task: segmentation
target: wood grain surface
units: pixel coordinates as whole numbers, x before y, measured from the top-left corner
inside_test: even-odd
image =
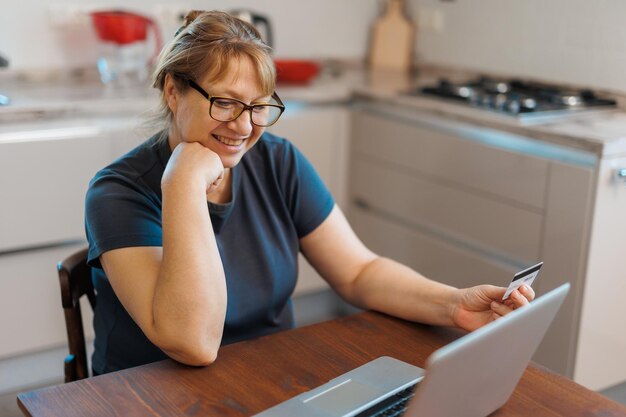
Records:
[[[415,27],[405,14],[404,0],[387,0],[387,7],[384,13],[374,22],[370,39],[369,52],[369,62],[370,68],[377,69],[390,69],[394,70],[407,71],[412,67],[413,48],[415,33]]]
[[[425,326],[407,322],[374,312],[360,314],[222,347],[216,363],[204,368],[189,367],[168,360],[75,382],[20,394],[18,404],[26,416],[61,416],[65,417],[112,416],[244,416],[257,413],[291,397],[316,387],[335,377],[380,356],[387,355],[423,367],[427,358],[433,351],[464,333],[457,330]],[[510,400],[492,416],[599,416],[626,416],[626,407],[547,370],[531,364],[527,370]]]

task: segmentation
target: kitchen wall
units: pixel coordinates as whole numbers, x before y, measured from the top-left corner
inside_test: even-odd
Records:
[[[623,21],[626,11],[626,3],[622,0],[452,0],[406,0],[409,12],[417,23],[416,56],[419,62],[459,67],[499,74],[521,76],[615,90],[626,93],[626,26]],[[379,12],[381,0],[318,0],[313,2],[274,0],[218,0],[170,2],[149,0],[111,0],[85,3],[78,0],[53,1],[35,0],[22,0],[3,8],[3,18],[0,27],[0,54],[9,57],[11,69],[20,70],[81,67],[92,65],[98,54],[96,37],[83,11],[92,9],[122,7],[148,14],[158,19],[162,25],[165,39],[170,39],[176,27],[174,10],[192,8],[213,9],[248,8],[267,14],[272,20],[275,34],[275,54],[279,57],[319,57],[361,59],[366,55],[368,34],[372,22]]]
[[[626,93],[626,27],[622,18],[626,15],[626,3],[622,0],[453,0],[407,0],[409,12],[419,24],[416,42],[416,55],[419,62],[455,66],[507,75],[514,75],[616,90]],[[380,0],[318,0],[313,2],[274,0],[240,0],[235,2],[226,0],[188,1],[172,3],[149,0],[112,0],[86,3],[75,0],[64,1],[22,0],[3,8],[3,18],[0,27],[0,53],[10,59],[10,68],[21,70],[80,67],[92,65],[97,56],[97,42],[88,20],[80,18],[82,10],[101,7],[108,8],[122,7],[152,15],[161,21],[165,39],[169,39],[176,26],[173,18],[175,9],[196,8],[213,9],[246,7],[267,14],[273,21],[275,32],[275,52],[277,57],[320,57],[362,59],[366,54],[368,31],[379,10]]]
[[[99,8],[111,9],[122,8],[151,15],[162,23],[164,39],[171,39],[176,28],[174,11],[189,9],[216,9],[247,8],[268,15],[274,25],[275,53],[276,57],[294,57],[363,58],[367,47],[367,35],[371,23],[380,10],[378,0],[318,0],[314,1],[256,0],[219,0],[167,2],[163,0],[110,0],[86,3],[79,0],[52,1],[44,0],[21,0],[8,6],[8,1],[2,8],[2,23],[0,27],[0,54],[10,59],[10,68],[17,70],[30,70],[78,67],[93,65],[97,57],[97,40],[84,11]]]
[[[626,15],[626,3],[622,0],[455,0],[451,1],[431,0],[408,0],[409,7],[416,20],[423,24],[417,34],[416,46],[417,56],[420,62],[455,66],[510,75],[515,75],[553,81],[578,84],[626,92],[626,25],[623,20]]]

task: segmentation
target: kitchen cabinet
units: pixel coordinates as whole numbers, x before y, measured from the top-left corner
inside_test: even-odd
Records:
[[[0,360],[11,356],[28,354],[65,344],[67,339],[63,311],[61,307],[60,290],[55,266],[57,262],[84,246],[83,241],[49,247],[0,254],[0,292],[3,296],[3,302],[0,308],[0,327],[3,333],[2,343],[0,345]],[[90,325],[92,316],[90,307],[82,308],[84,314],[83,318],[88,339],[94,336]],[[61,371],[62,363],[59,361],[58,366]],[[8,378],[9,374],[1,377]]]
[[[610,276],[592,271],[603,263],[589,262],[600,238],[598,227],[611,228],[610,221],[598,221],[598,206],[597,181],[599,158],[590,153],[431,115],[400,107],[394,108],[374,102],[362,102],[353,112],[352,123],[349,217],[356,231],[366,244],[379,253],[400,260],[433,279],[455,286],[463,287],[486,283],[507,286],[515,272],[541,260],[546,263],[534,287],[539,295],[569,280],[573,289],[534,357],[536,361],[593,388],[605,388],[591,381],[585,372],[592,372],[591,361],[603,353],[598,346],[591,348],[588,339],[601,340],[587,334],[586,323],[593,321],[588,306],[590,298],[597,302],[612,291],[605,285]],[[616,239],[611,245],[614,266],[618,256]],[[616,189],[609,191],[616,199]]]
[[[18,387],[54,380],[62,375],[62,360],[66,352],[66,332],[61,302],[56,263],[86,244],[84,233],[84,200],[89,181],[97,171],[121,154],[123,150],[129,150],[144,139],[133,133],[134,119],[124,118],[112,120],[107,118],[58,120],[32,123],[4,124],[0,130],[0,191],[3,203],[0,209],[0,294],[4,295],[0,308],[0,327],[3,331],[3,341],[0,345],[0,392]],[[86,335],[88,339],[93,337],[90,306],[83,308]],[[21,363],[19,369],[28,369],[15,373],[8,372],[17,367],[16,363]]]
[[[584,381],[586,385],[600,389],[626,381],[626,362],[623,357],[626,350],[626,335],[623,330],[626,313],[626,304],[623,299],[626,292],[626,259],[624,251],[624,241],[626,237],[626,181],[617,174],[626,167],[626,153],[603,159],[598,169],[597,184],[588,263],[580,326],[574,375],[575,380]]]
[[[102,167],[111,160],[110,143],[104,135],[87,133],[86,135],[72,136],[50,140],[25,140],[0,144],[0,165],[2,172],[0,176],[0,188],[4,202],[0,210],[0,251],[13,250],[53,244],[84,237],[83,221],[84,199],[88,183],[98,167]],[[46,134],[43,129],[38,135]]]
[[[308,104],[300,102],[286,102],[287,109],[277,124],[268,129],[273,133],[286,138],[296,145],[313,165],[326,185],[330,190],[339,206],[346,208],[349,147],[349,110],[347,105],[339,103],[321,104]],[[299,295],[322,290],[329,287],[308,263],[304,257],[299,255],[299,275],[295,293]]]

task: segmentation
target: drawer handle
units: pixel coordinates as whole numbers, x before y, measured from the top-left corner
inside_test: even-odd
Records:
[[[369,209],[370,207],[370,206],[365,200],[358,197],[354,197],[356,198],[353,198],[353,204],[357,207],[361,208],[362,209]]]

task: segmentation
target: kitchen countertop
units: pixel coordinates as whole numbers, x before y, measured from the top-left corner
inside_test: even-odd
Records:
[[[368,73],[363,84],[353,86],[354,97],[361,100],[370,100],[380,103],[387,103],[402,109],[414,109],[441,119],[446,119],[496,130],[502,130],[514,134],[592,153],[599,157],[626,156],[626,111],[620,108],[616,109],[591,110],[555,118],[543,118],[529,121],[452,101],[428,96],[411,96],[401,93],[422,86],[435,84],[442,75],[453,77],[467,78],[469,74],[457,71],[445,72],[439,69],[426,69],[415,77],[402,76],[388,72]]]
[[[503,130],[511,133],[589,152],[601,157],[626,155],[626,112],[619,110],[591,111],[562,118],[530,123],[508,116],[436,98],[409,96],[400,93],[418,86],[433,83],[442,75],[442,70],[426,69],[419,71],[417,77],[388,71],[366,71],[355,65],[347,68],[325,71],[309,85],[278,85],[277,90],[289,107],[289,102],[297,102],[309,105],[342,104],[348,103],[355,99],[389,104],[405,110],[411,109],[440,118],[445,118],[486,128]],[[81,118],[86,124],[94,117],[133,117],[139,119],[141,115],[155,108],[158,102],[158,92],[146,85],[123,88],[104,87],[94,80],[75,81],[67,78],[58,82],[44,81],[13,80],[3,77],[0,81],[0,91],[11,99],[11,105],[0,107],[0,135],[27,128],[35,128],[37,124],[54,119]]]
[[[10,98],[10,105],[0,107],[0,122],[11,122],[34,121],[63,118],[76,117],[87,115],[113,115],[136,114],[154,107],[157,102],[157,93],[146,86],[131,86],[124,88],[108,88],[95,81],[82,81],[74,82],[70,80],[48,81],[37,81],[33,82],[21,81],[8,82],[4,79],[0,86],[0,92]]]
[[[354,90],[356,98],[374,100],[378,102],[385,102],[401,108],[413,108],[421,112],[431,114],[435,117],[451,119],[457,121],[496,130],[502,130],[514,134],[592,153],[600,157],[606,157],[626,154],[626,113],[622,110],[608,110],[592,111],[569,115],[554,121],[529,122],[521,121],[513,117],[436,98],[409,96],[377,90],[365,87]]]

